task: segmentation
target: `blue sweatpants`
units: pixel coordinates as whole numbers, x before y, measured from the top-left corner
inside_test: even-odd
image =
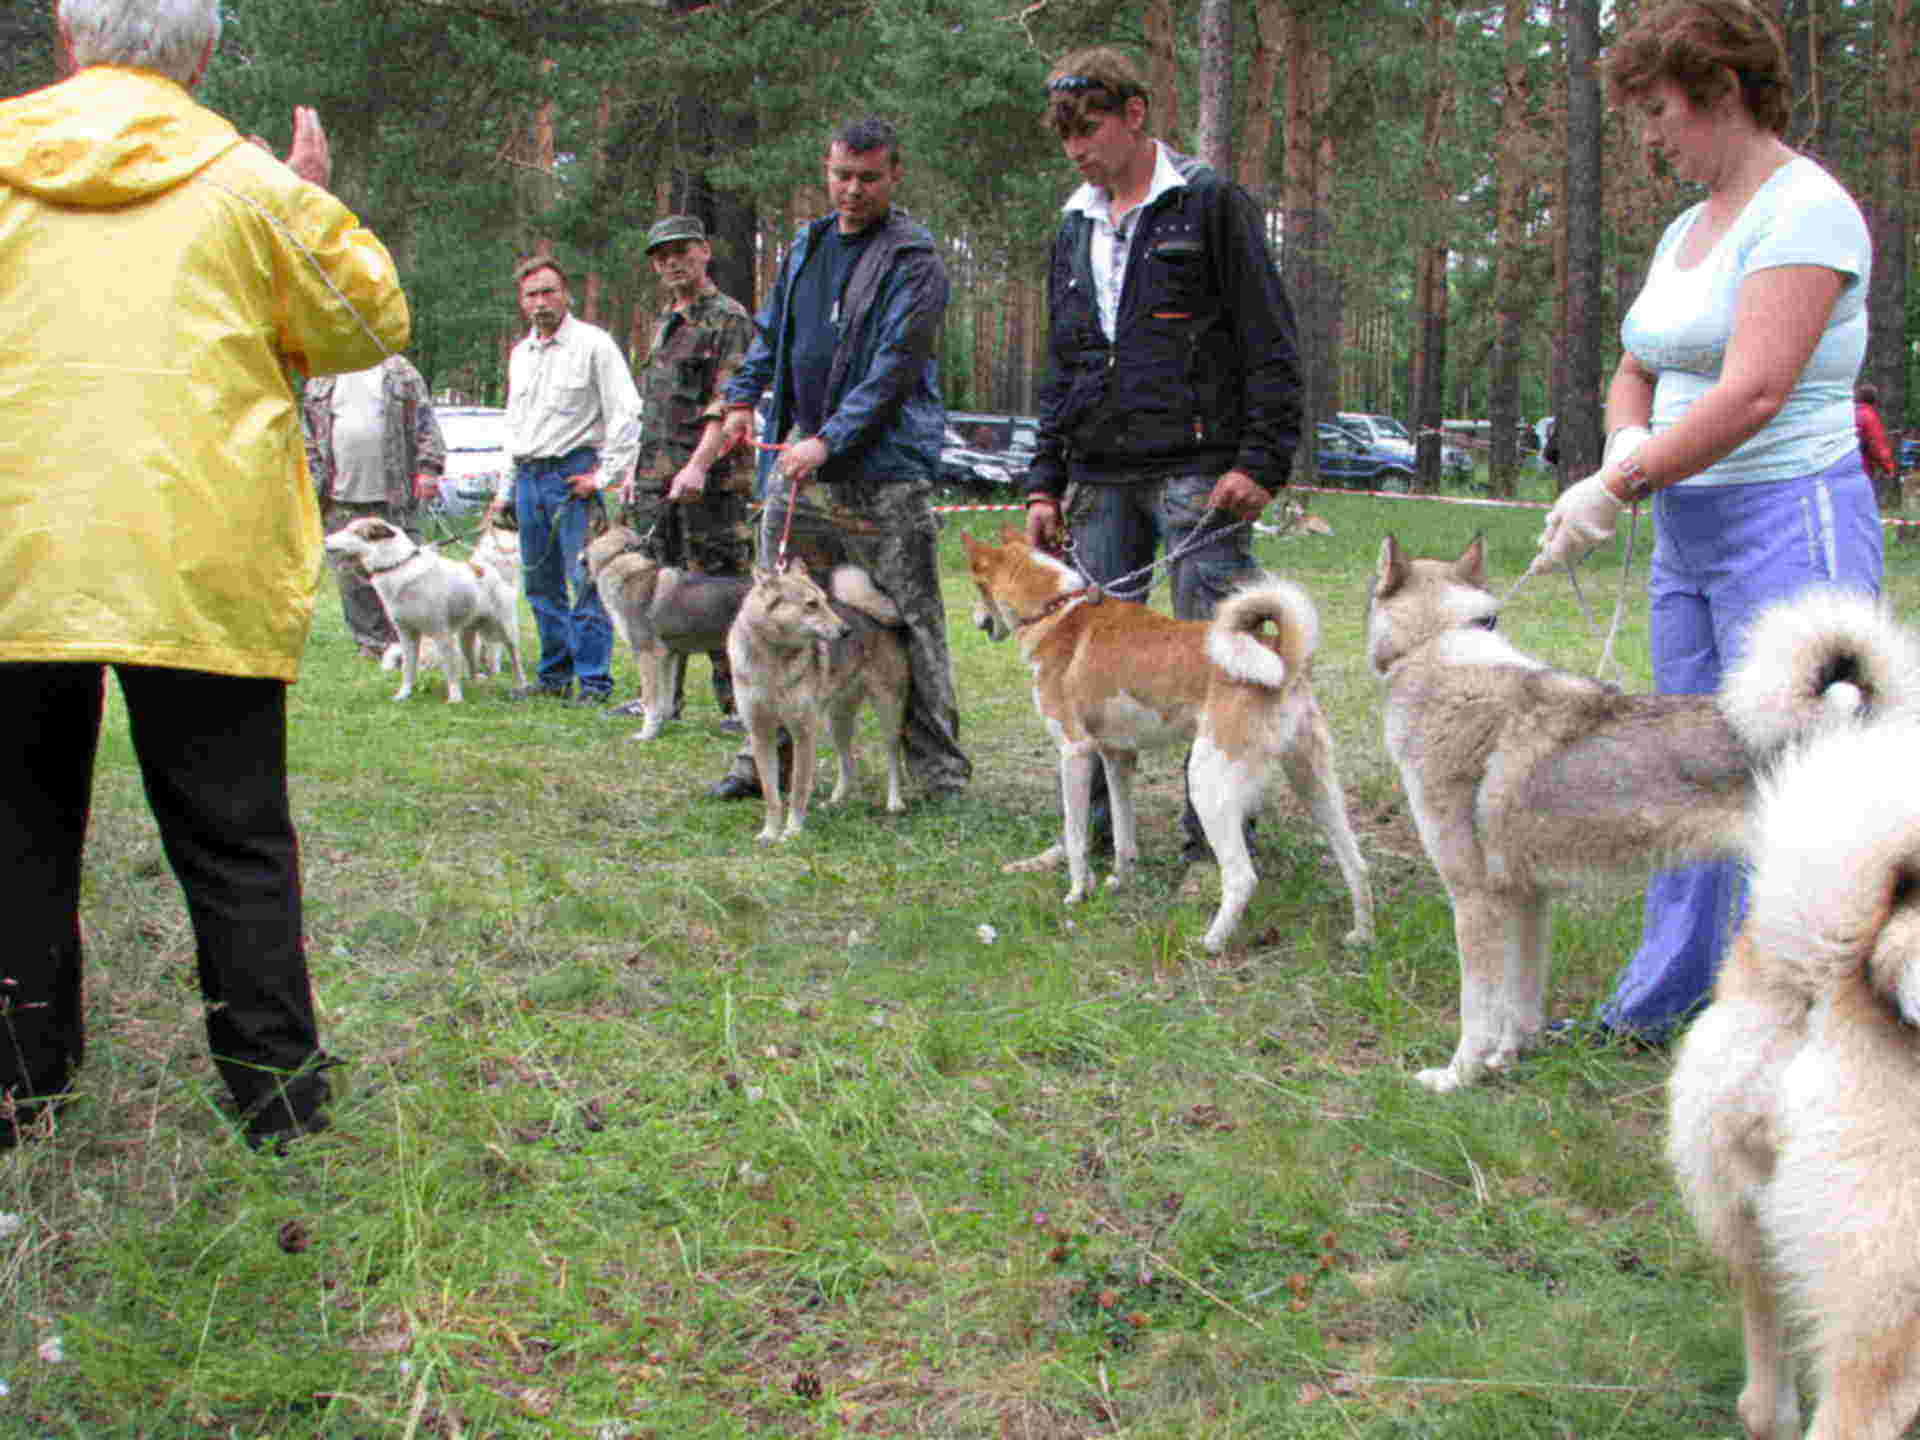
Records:
[[[1839,582],[1877,595],[1882,581],[1882,533],[1872,488],[1856,452],[1819,474],[1786,481],[1729,486],[1667,488],[1653,498],[1656,537],[1649,584],[1652,663],[1656,689],[1661,694],[1708,694],[1718,691],[1724,673],[1738,660],[1745,632],[1756,613],[1814,583]],[[1734,862],[1713,862],[1659,872],[1651,879],[1645,896],[1641,942],[1600,1014],[1605,1025],[1660,1037],[1707,1000],[1723,953],[1745,910],[1743,869]]]

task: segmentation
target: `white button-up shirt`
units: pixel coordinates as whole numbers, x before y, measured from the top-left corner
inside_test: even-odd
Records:
[[[1117,312],[1133,241],[1138,231],[1138,219],[1147,207],[1164,192],[1186,183],[1169,159],[1165,145],[1155,139],[1155,167],[1148,190],[1141,202],[1115,220],[1111,213],[1112,197],[1108,192],[1089,183],[1082,184],[1063,205],[1063,211],[1085,213],[1093,224],[1089,239],[1089,259],[1095,285],[1095,295],[1100,322],[1108,341],[1115,337]]]
[[[599,449],[599,476],[603,486],[624,481],[637,459],[640,399],[628,366],[608,332],[568,314],[548,339],[533,330],[513,348],[509,358],[508,447],[515,460],[559,458],[585,445]],[[503,501],[512,495],[512,472],[504,475],[498,493]]]

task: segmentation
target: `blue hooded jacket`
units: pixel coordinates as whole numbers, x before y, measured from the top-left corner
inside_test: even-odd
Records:
[[[938,386],[936,344],[950,294],[947,277],[932,234],[896,208],[881,223],[881,231],[861,256],[847,282],[842,304],[842,326],[829,373],[826,422],[819,433],[830,453],[817,478],[829,482],[935,479],[945,428],[945,410]],[[757,337],[723,393],[728,405],[752,404],[769,391],[773,398],[762,439],[770,444],[781,439],[790,425],[785,398],[794,320],[788,310],[793,285],[815,243],[839,217],[831,215],[810,222],[794,236],[767,304],[756,317]],[[768,463],[762,462],[759,489],[764,492]]]

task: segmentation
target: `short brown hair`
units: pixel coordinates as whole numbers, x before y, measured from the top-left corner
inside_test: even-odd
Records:
[[[1743,104],[1759,125],[1777,135],[1785,132],[1791,109],[1791,81],[1784,44],[1776,24],[1747,0],[1664,0],[1650,9],[1601,61],[1611,100],[1618,103],[1634,101],[1663,81],[1672,81],[1695,107],[1707,107],[1729,91],[1724,72],[1732,71]]]
[[[1047,107],[1043,118],[1047,128],[1062,138],[1081,129],[1089,115],[1123,112],[1128,99],[1139,97],[1150,108],[1150,95],[1136,68],[1123,54],[1105,46],[1074,51],[1061,59],[1049,73],[1047,81]]]
[[[1854,395],[1857,402],[1861,402],[1871,406],[1877,405],[1878,393],[1876,385],[1869,381],[1861,381],[1856,384]]]
[[[527,277],[541,270],[552,270],[560,280],[563,289],[569,289],[568,276],[560,263],[551,256],[535,255],[523,259],[516,264],[513,271],[513,280],[516,293]]]

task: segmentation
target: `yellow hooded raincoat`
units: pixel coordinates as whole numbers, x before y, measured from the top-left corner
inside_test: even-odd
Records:
[[[299,178],[170,80],[146,71],[94,66],[53,87],[0,103],[0,661],[114,662],[293,680],[310,623],[322,539],[288,368],[311,375],[365,369],[406,344],[409,316],[390,255],[337,199]]]

